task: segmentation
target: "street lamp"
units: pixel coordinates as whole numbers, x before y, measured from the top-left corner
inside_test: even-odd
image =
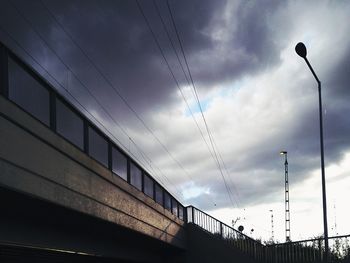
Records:
[[[286,242],[290,242],[290,212],[289,193],[289,189],[288,172],[288,168],[287,151],[281,151],[280,154],[285,156],[285,160],[284,164],[285,170],[285,226]]]
[[[307,55],[307,51],[305,45],[300,42],[296,45],[295,50],[298,55],[304,59],[312,73],[318,84],[319,104],[319,111],[320,133],[320,137],[321,159],[321,165],[322,185],[323,207],[324,232],[325,244],[325,259],[326,263],[328,261],[329,253],[328,237],[327,216],[327,211],[326,194],[325,175],[324,158],[324,154],[323,131],[323,123],[322,108],[321,87],[321,83],[314,71],[306,56]]]

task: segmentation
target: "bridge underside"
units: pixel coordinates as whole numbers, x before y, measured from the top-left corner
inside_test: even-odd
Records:
[[[0,222],[0,261],[10,259],[14,262],[54,262],[62,262],[56,259],[60,259],[64,262],[86,262],[169,262],[177,261],[185,251],[150,237],[112,223],[41,200],[29,196],[29,195],[10,190],[4,187],[0,187],[0,209],[1,213]],[[61,252],[57,250],[79,252],[84,253],[79,255]],[[35,248],[44,248],[57,249],[49,251]]]

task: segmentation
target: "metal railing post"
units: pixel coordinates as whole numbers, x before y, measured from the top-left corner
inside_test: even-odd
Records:
[[[321,239],[318,240],[319,254],[319,260],[322,261],[323,257],[322,248]]]
[[[195,213],[193,205],[192,207],[192,223],[196,224],[194,223],[196,223],[195,220]]]

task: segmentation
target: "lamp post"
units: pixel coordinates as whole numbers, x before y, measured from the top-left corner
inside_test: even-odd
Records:
[[[323,123],[322,106],[321,87],[321,83],[313,69],[306,56],[307,55],[307,51],[305,45],[300,42],[296,45],[295,50],[298,55],[304,59],[312,73],[318,84],[319,106],[319,113],[320,133],[320,137],[321,159],[321,166],[322,186],[323,208],[324,233],[325,245],[325,259],[324,259],[327,263],[329,256],[328,233],[327,218],[327,211],[326,194],[325,175],[324,158],[324,154],[323,131]]]
[[[289,189],[288,170],[288,166],[287,151],[281,151],[280,154],[283,155],[284,155],[285,159],[284,165],[285,169],[285,226],[286,242],[290,242],[290,212],[289,193]]]

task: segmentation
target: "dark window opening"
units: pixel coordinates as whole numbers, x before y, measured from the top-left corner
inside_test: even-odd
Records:
[[[131,163],[130,166],[130,184],[134,186],[141,191],[142,191],[142,171],[133,163]]]
[[[179,212],[178,217],[182,220],[184,220],[184,207],[183,206],[179,204]]]
[[[178,202],[174,199],[172,199],[172,213],[176,216],[178,216]]]
[[[113,147],[112,150],[112,168],[113,172],[126,181],[127,181],[127,157],[122,153],[120,151]]]
[[[151,179],[148,175],[144,175],[144,193],[152,198],[153,198],[153,194],[154,186],[152,178]]]
[[[8,62],[8,66],[9,74],[8,78],[9,86],[9,99],[13,101],[25,110],[27,111],[42,122],[49,126],[50,122],[49,97],[49,91],[38,81],[29,73],[12,59],[9,56]]]
[[[163,191],[162,187],[158,184],[155,184],[155,201],[159,204],[163,206]]]
[[[106,166],[108,166],[108,142],[98,133],[91,127],[89,127],[89,155]]]
[[[84,147],[84,124],[82,119],[59,99],[56,99],[56,131],[61,135],[81,149],[85,148]]]
[[[164,192],[164,208],[165,208],[170,211],[171,211],[171,199],[170,195],[166,192]]]

